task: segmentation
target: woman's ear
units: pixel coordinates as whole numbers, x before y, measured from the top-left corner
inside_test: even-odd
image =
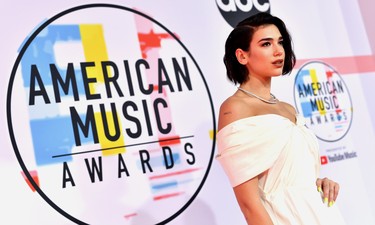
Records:
[[[238,48],[235,52],[236,57],[239,63],[243,65],[246,65],[248,61],[247,52],[243,51],[242,49]]]

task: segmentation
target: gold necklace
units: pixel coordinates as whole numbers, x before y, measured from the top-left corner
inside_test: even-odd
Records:
[[[260,100],[266,103],[271,104],[275,104],[279,101],[278,100],[272,93],[270,93],[271,97],[271,99],[269,100],[263,98],[253,93],[239,87],[238,86],[238,90],[240,90],[247,94]]]

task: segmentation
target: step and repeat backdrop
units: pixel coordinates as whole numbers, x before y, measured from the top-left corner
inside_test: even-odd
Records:
[[[0,9],[2,33],[1,38],[1,116],[0,187],[0,224],[186,224],[208,225],[246,224],[227,178],[215,158],[216,146],[217,115],[221,102],[233,93],[236,87],[228,81],[223,63],[224,43],[229,33],[238,21],[257,12],[270,12],[284,20],[292,36],[298,63],[290,75],[275,78],[271,91],[279,98],[291,104],[305,117],[308,127],[314,131],[319,141],[321,158],[321,177],[328,177],[340,183],[341,189],[337,204],[349,224],[375,225],[375,163],[375,104],[373,100],[375,79],[374,32],[370,22],[374,19],[369,9],[375,9],[375,4],[368,1],[304,1],[234,0],[186,1],[161,0],[157,1],[62,1],[55,2],[5,1]]]

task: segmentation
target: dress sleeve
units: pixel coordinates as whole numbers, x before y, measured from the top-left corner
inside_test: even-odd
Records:
[[[280,155],[290,139],[290,127],[284,124],[273,126],[276,124],[268,124],[266,123],[261,125],[244,121],[244,122],[232,124],[224,128],[218,133],[217,138],[218,155],[216,157],[224,170],[233,188],[251,179],[269,169],[273,165]]]

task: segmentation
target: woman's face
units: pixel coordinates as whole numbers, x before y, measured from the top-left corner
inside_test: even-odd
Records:
[[[284,63],[285,54],[283,46],[283,39],[278,29],[275,25],[263,25],[258,28],[253,35],[252,40],[250,44],[250,49],[248,53],[248,61],[247,65],[249,72],[249,77],[256,76],[269,77],[278,76],[282,74]]]

